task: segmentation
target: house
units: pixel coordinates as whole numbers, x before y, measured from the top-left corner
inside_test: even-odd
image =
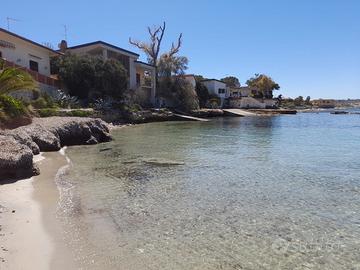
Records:
[[[155,67],[151,65],[138,60],[139,54],[130,51],[102,41],[97,41],[93,42],[70,47],[69,48],[64,40],[60,44],[60,50],[63,52],[69,52],[78,55],[84,55],[84,54],[101,57],[105,60],[108,59],[114,59],[120,61],[128,72],[128,88],[135,91],[140,96],[144,99],[145,103],[154,104],[155,102],[156,89],[155,74]]]
[[[273,95],[272,91],[266,91],[264,94],[254,87],[245,86],[241,87],[228,87],[229,95],[228,106],[234,108],[254,108],[259,109],[272,108],[276,107],[276,100],[273,99]]]
[[[9,66],[18,67],[30,73],[39,84],[40,89],[49,93],[52,91],[56,91],[59,87],[59,82],[50,76],[50,58],[53,56],[60,55],[60,53],[40,44],[2,28],[0,28],[0,58],[5,61],[5,65]]]
[[[222,107],[224,106],[225,100],[225,99],[229,97],[229,92],[227,87],[225,83],[219,80],[215,79],[205,79],[207,80],[202,80],[201,83],[205,86],[206,86],[210,95],[218,97],[220,100],[220,102],[219,106]]]
[[[336,101],[332,99],[319,99],[317,100],[313,100],[311,101],[313,106],[320,108],[335,108],[336,106]]]

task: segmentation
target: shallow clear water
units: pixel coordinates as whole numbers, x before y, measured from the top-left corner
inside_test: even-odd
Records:
[[[91,146],[68,147],[67,153],[72,162],[72,168],[58,182],[62,192],[58,217],[63,221],[66,237],[80,265],[87,269],[360,269],[360,115],[331,115],[327,113],[268,117],[225,118],[204,122],[175,122],[153,123],[123,128],[113,132],[114,140],[109,143]]]

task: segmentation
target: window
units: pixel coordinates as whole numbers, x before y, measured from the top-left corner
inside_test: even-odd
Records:
[[[0,58],[2,58],[2,52],[0,50]]]
[[[218,94],[225,94],[225,89],[219,88],[218,90]]]
[[[30,70],[36,71],[37,72],[39,71],[39,67],[38,62],[31,60],[29,62]]]

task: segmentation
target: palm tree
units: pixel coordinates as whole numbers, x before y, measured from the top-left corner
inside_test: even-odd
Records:
[[[19,90],[35,90],[39,87],[38,86],[37,82],[34,80],[30,74],[18,68],[12,67],[6,67],[4,61],[0,59],[0,95],[7,94],[14,91]]]

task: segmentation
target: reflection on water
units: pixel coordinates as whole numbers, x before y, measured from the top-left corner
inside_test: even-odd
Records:
[[[148,124],[125,128],[114,132],[115,140],[109,143],[93,146],[70,147],[67,152],[73,163],[72,169],[61,180],[72,185],[71,200],[83,211],[77,215],[70,215],[65,212],[60,216],[64,224],[70,247],[75,249],[80,265],[86,269],[354,269],[360,265],[359,251],[360,243],[360,158],[360,115],[335,116],[326,114],[301,114],[296,116],[225,118],[207,122],[169,122]]]

